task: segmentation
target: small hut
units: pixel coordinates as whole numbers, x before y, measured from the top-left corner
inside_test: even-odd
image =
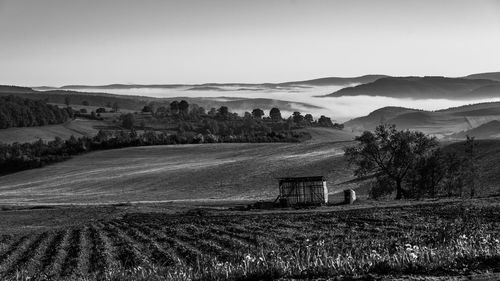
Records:
[[[281,206],[308,205],[318,205],[328,203],[328,191],[326,183],[326,178],[322,176],[316,176],[312,177],[293,177],[279,178],[279,197],[275,200],[279,202]]]

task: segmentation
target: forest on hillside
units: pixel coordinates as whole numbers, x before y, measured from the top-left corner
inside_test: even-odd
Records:
[[[246,143],[297,142],[311,138],[309,134],[299,130],[308,126],[342,129],[342,125],[332,122],[329,117],[322,116],[316,120],[312,115],[295,112],[288,118],[283,117],[279,108],[272,108],[267,117],[262,109],[257,108],[240,116],[225,106],[208,110],[195,104],[189,104],[186,100],[174,101],[167,105],[151,103],[144,106],[140,112],[129,113],[120,113],[120,105],[116,102],[110,106],[113,114],[103,117],[107,109],[102,108],[89,112],[83,109],[76,111],[70,108],[69,96],[65,101],[66,108],[60,108],[39,100],[32,100],[19,97],[9,96],[1,98],[7,102],[2,103],[3,120],[24,120],[24,122],[8,122],[9,126],[33,126],[60,123],[74,117],[102,120],[112,126],[101,128],[96,136],[72,137],[66,140],[56,138],[52,141],[46,142],[41,140],[31,143],[0,144],[0,168],[3,174],[44,166],[48,164],[68,159],[73,155],[99,150],[138,146],[182,144],[218,143],[242,142]]]
[[[13,127],[27,127],[48,125],[55,124],[59,124],[65,122],[73,117],[73,111],[68,108],[60,108],[54,105],[48,104],[40,100],[36,100],[13,96],[0,97],[0,129],[3,129]]]

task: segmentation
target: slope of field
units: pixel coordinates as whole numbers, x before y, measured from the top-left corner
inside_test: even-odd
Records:
[[[408,129],[417,130],[440,137],[446,137],[478,127],[494,120],[500,120],[500,102],[492,102],[488,103],[481,103],[435,111],[426,111],[407,108],[393,107],[385,107],[377,110],[364,117],[357,118],[347,121],[344,125],[354,131],[372,130],[378,125],[382,123],[394,124],[400,129]]]
[[[450,135],[447,139],[457,139],[462,140],[466,138],[466,136],[474,137],[477,139],[491,139],[500,138],[500,121],[495,120],[481,125],[475,128],[458,133]]]
[[[389,107],[384,107],[376,110],[372,112],[366,116],[355,118],[343,124],[350,128],[358,131],[369,130],[373,130],[377,125],[385,123],[400,115],[407,113],[414,112],[420,112],[417,110],[408,108],[398,107]]]
[[[352,135],[347,132],[323,128],[309,129],[314,139],[303,143],[227,144],[215,144],[138,147],[95,152],[75,157],[68,161],[37,169],[25,171],[0,177],[0,203],[86,203],[173,200],[203,200],[272,198],[276,196],[277,177],[308,175],[323,175],[328,177],[331,185],[342,181],[352,175],[345,172],[346,168],[342,155],[345,142],[353,139]]]
[[[29,142],[33,142],[41,139],[45,141],[49,141],[54,140],[55,137],[59,137],[64,140],[69,138],[72,135],[76,137],[87,136],[93,136],[97,133],[99,129],[108,125],[107,123],[101,121],[82,119],[75,119],[62,124],[33,127],[20,127],[4,129],[0,129],[0,142],[5,143],[12,143],[17,142],[22,143]]]
[[[62,225],[48,230],[32,231],[29,227],[18,233],[0,228],[0,277],[15,280],[33,280],[19,277],[36,277],[53,280],[132,280],[172,280],[160,278],[167,271],[180,272],[178,280],[270,280],[279,277],[293,277],[307,280],[311,277],[327,277],[371,274],[398,275],[405,274],[455,276],[499,271],[498,225],[499,206],[493,201],[476,201],[468,203],[459,201],[387,208],[363,208],[339,211],[334,209],[326,212],[299,212],[263,214],[224,212],[200,216],[188,215],[168,215],[160,213],[129,213],[120,218],[98,220],[69,227]],[[374,280],[372,276],[357,280]],[[57,210],[51,210],[57,218]]]
[[[484,79],[471,79],[457,78],[435,77],[385,77],[370,83],[344,88],[326,96],[331,97],[367,95],[365,96],[380,96],[400,98],[423,99],[473,99],[495,97],[499,97],[500,95],[496,87],[484,87],[499,85],[499,81]]]

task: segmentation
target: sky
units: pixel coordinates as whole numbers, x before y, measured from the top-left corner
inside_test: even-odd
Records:
[[[500,1],[426,0],[415,1],[401,0],[332,1],[314,0],[229,0],[135,1],[119,0],[0,0],[0,84],[33,86],[78,84],[99,85],[117,83],[143,84],[226,82],[283,82],[333,76],[347,77],[367,74],[460,76],[480,72],[500,71]]]

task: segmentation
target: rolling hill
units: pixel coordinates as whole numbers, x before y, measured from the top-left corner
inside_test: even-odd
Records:
[[[0,177],[0,203],[91,203],[141,201],[163,201],[178,200],[195,201],[255,199],[268,199],[275,198],[277,191],[277,178],[285,176],[316,175],[325,175],[328,179],[331,193],[335,191],[334,184],[345,181],[351,177],[342,157],[344,146],[354,137],[350,133],[333,129],[319,128],[310,128],[312,140],[301,143],[248,144],[242,143],[155,146],[118,149],[95,152],[79,156],[62,163],[58,163],[38,169],[28,170]]]
[[[362,84],[369,83],[388,76],[384,75],[373,74],[371,75],[367,75],[356,77],[345,78],[339,77],[329,77],[309,80],[289,82],[279,83],[278,85],[284,86],[287,85],[291,86],[292,85],[309,85],[313,86],[336,85]]]
[[[104,106],[108,103],[112,103],[117,102],[121,108],[132,110],[139,110],[149,102],[157,99],[153,98],[138,96],[117,95],[105,93],[83,92],[64,90],[54,90],[40,91],[25,87],[7,86],[0,86],[0,96],[6,96],[10,95],[19,96],[25,98],[45,100],[50,103],[60,104],[64,104],[66,96],[70,98],[71,104],[81,104],[86,101],[93,105]]]
[[[468,136],[474,137],[477,139],[496,139],[500,138],[500,121],[494,120],[489,122],[468,130],[453,134],[447,137],[449,139],[459,139],[463,140]]]
[[[473,74],[463,77],[463,78],[472,79],[487,79],[491,80],[500,81],[500,72],[491,72],[487,73],[483,73]]]
[[[34,142],[40,139],[44,141],[52,141],[55,137],[59,137],[64,140],[68,139],[72,136],[79,137],[85,136],[92,137],[97,134],[100,128],[110,127],[108,123],[101,121],[82,119],[75,119],[62,124],[33,127],[15,127],[0,130],[0,143],[12,143],[17,142],[21,143],[30,142]]]
[[[441,137],[453,136],[455,134],[473,129],[494,120],[500,120],[500,102],[494,102],[490,103],[484,103],[469,105],[458,107],[435,111],[426,111],[407,108],[395,107],[385,107],[372,112],[368,115],[363,117],[353,119],[343,124],[352,130],[357,131],[372,130],[378,125],[382,123],[394,124],[400,129],[409,129],[418,130]]]
[[[324,96],[325,97],[357,96],[361,95],[372,96],[382,96],[398,98],[425,99],[474,99],[483,98],[500,97],[500,82],[492,80],[483,79],[448,78],[444,77],[384,77],[373,82],[345,88]]]

